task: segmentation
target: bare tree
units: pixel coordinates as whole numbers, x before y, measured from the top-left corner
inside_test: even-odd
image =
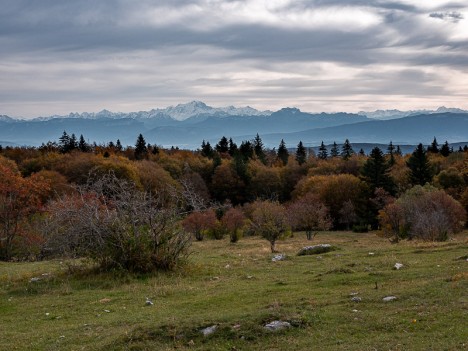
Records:
[[[47,248],[52,252],[75,257],[88,257],[95,260],[103,267],[118,267],[131,271],[150,271],[156,269],[173,269],[186,254],[191,238],[180,228],[178,210],[174,207],[163,207],[157,196],[139,190],[131,183],[118,179],[112,173],[96,179],[91,178],[85,186],[78,187],[75,194],[64,196],[50,203],[48,207],[47,230]]]

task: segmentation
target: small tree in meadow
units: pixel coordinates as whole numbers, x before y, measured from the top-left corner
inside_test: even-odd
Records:
[[[234,243],[238,241],[242,235],[242,230],[246,222],[246,218],[244,214],[240,209],[236,208],[230,208],[224,215],[221,220],[222,225],[226,228],[229,233],[231,243]]]
[[[256,233],[269,241],[270,243],[271,252],[276,252],[276,241],[286,235],[289,229],[287,216],[285,208],[280,203],[269,201],[257,201],[252,205],[255,208],[252,214],[252,224]]]
[[[288,208],[288,214],[291,226],[295,230],[301,230],[305,231],[308,240],[312,240],[319,231],[329,230],[332,226],[332,222],[327,208],[319,199],[316,195],[309,193],[292,203]]]
[[[210,209],[203,212],[199,211],[191,213],[183,220],[182,224],[185,230],[195,236],[196,240],[202,241],[206,232],[215,229],[217,224],[217,220],[216,215],[214,210]]]

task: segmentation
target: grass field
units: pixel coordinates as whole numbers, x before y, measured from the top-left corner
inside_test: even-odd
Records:
[[[394,245],[372,233],[325,232],[320,234],[310,243],[302,232],[277,244],[278,250],[288,256],[284,261],[272,262],[268,242],[259,238],[244,238],[236,244],[230,244],[228,240],[195,242],[186,266],[176,272],[131,277],[120,273],[92,274],[69,268],[69,263],[58,261],[27,263],[0,263],[0,350],[411,350],[468,350],[468,261],[468,232],[464,233],[445,243],[402,242]],[[327,242],[338,247],[337,251],[311,256],[295,256],[302,246]],[[291,328],[275,332],[264,330],[263,325],[274,320],[289,321]],[[205,338],[199,330],[217,324],[215,333]],[[383,302],[382,298],[391,295],[398,297],[394,302]],[[146,296],[155,303],[151,306],[145,306]],[[392,269],[397,262],[405,265],[399,270]],[[351,297],[361,297],[361,302],[353,302]],[[40,281],[30,281],[37,276]]]

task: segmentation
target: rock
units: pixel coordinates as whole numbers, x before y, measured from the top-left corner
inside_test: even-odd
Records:
[[[276,331],[289,328],[291,327],[291,324],[289,322],[276,320],[265,325],[264,328],[271,331]]]
[[[362,298],[357,296],[355,296],[351,298],[351,301],[354,302],[361,302],[362,300]]]
[[[386,296],[388,297],[384,297],[382,300],[385,302],[390,302],[398,299],[397,298],[396,296]]]
[[[229,269],[231,267],[228,263],[225,267],[225,269]]]
[[[213,334],[217,329],[217,325],[214,325],[203,329],[200,331],[205,337]]]
[[[369,252],[368,255],[371,256],[375,255],[375,253],[373,252]]]
[[[319,245],[309,246],[304,247],[298,252],[297,256],[307,255],[312,255],[326,253],[337,249],[333,246],[329,244],[317,244]]]
[[[145,305],[147,306],[151,306],[155,304],[148,298],[146,298]]]
[[[356,309],[353,309],[352,311],[353,313],[357,313],[360,311]]]
[[[30,279],[30,282],[38,282],[42,279],[38,277],[34,277]]]
[[[286,255],[282,254],[278,254],[276,255],[272,258],[272,262],[282,261],[286,259]]]
[[[396,270],[398,270],[404,267],[404,265],[400,263],[395,263],[394,268]]]
[[[356,296],[360,293],[356,292],[352,292],[348,295],[351,296]]]

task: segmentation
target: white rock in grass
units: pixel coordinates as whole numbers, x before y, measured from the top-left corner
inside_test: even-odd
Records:
[[[400,263],[395,263],[394,268],[394,269],[398,270],[402,268],[403,268],[404,265]]]
[[[30,282],[38,282],[42,279],[38,277],[34,277],[30,279]]]
[[[390,302],[398,299],[397,298],[396,296],[386,296],[388,297],[384,297],[382,300],[385,302]]]
[[[355,296],[351,298],[351,301],[356,302],[361,302],[362,300],[362,298],[357,296]]]
[[[286,259],[286,255],[282,254],[277,254],[279,255],[275,255],[272,259],[272,262],[282,261]]]
[[[200,331],[205,337],[214,334],[217,329],[217,325],[214,325],[203,329]]]
[[[146,296],[146,300],[145,305],[147,306],[151,306],[155,304],[147,297]]]
[[[289,322],[276,320],[265,325],[264,328],[271,331],[276,331],[289,328],[291,327],[291,324]]]

